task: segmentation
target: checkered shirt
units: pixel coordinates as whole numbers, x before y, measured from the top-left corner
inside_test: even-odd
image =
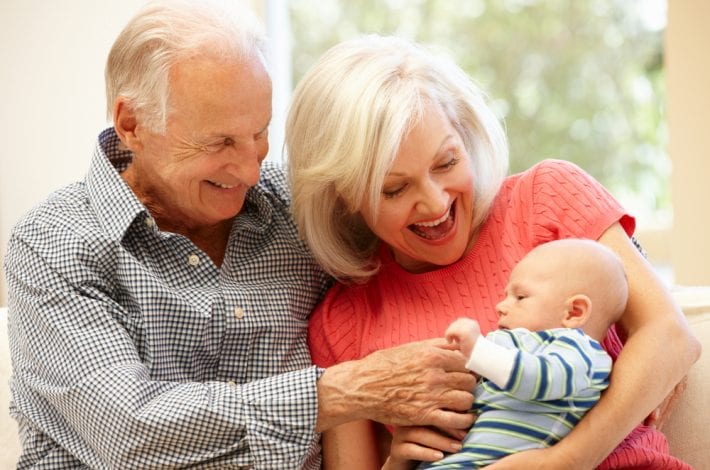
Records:
[[[219,268],[185,236],[160,231],[146,207],[142,205],[118,174],[130,163],[131,153],[118,149],[118,139],[112,127],[101,133],[86,180],[57,191],[19,222],[11,235],[5,266],[9,289],[8,327],[13,368],[11,412],[19,423],[23,452],[17,468],[109,468],[132,469],[178,467],[287,469],[320,468],[320,451],[315,426],[317,415],[316,382],[320,372],[312,366],[305,341],[308,316],[329,282],[300,241],[289,213],[289,196],[283,172],[276,165],[264,164],[260,183],[248,192],[243,210],[233,224],[224,262]]]

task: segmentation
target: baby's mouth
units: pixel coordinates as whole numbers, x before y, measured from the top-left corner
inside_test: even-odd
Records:
[[[436,240],[446,237],[454,226],[455,216],[455,205],[452,204],[449,211],[437,220],[431,222],[419,223],[415,223],[408,226],[409,229],[419,237],[429,240]]]

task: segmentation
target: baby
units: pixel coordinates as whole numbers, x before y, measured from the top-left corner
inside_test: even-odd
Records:
[[[614,252],[592,240],[564,239],[542,244],[531,251],[514,267],[505,290],[505,298],[496,306],[499,316],[498,329],[482,337],[477,321],[469,319],[457,319],[446,330],[446,339],[457,344],[468,359],[467,367],[481,377],[475,391],[474,410],[479,417],[464,439],[462,450],[436,462],[423,464],[418,468],[478,468],[492,463],[514,452],[550,446],[561,440],[598,400],[602,391],[607,387],[612,361],[600,345],[609,327],[620,317],[626,306],[628,291],[623,265]]]

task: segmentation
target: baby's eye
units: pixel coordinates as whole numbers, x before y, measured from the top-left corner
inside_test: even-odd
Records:
[[[527,297],[524,295],[516,295],[516,300],[521,301],[525,299]]]

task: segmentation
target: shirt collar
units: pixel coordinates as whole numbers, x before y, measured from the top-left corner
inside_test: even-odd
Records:
[[[120,175],[132,160],[132,152],[120,148],[120,141],[113,126],[101,132],[98,138],[89,171],[85,180],[90,204],[94,207],[95,213],[98,221],[111,238],[118,240],[122,239],[128,228],[139,214],[148,213],[146,209]]]
[[[112,126],[100,132],[86,179],[89,202],[94,208],[97,219],[112,239],[121,240],[135,219],[142,214],[148,217],[149,212],[136,196],[120,174],[128,167],[133,157],[133,153],[120,147],[120,140]],[[268,190],[260,184],[251,188],[247,193],[243,209],[235,221],[234,229],[246,228],[259,232],[265,231],[269,226],[273,213]]]

